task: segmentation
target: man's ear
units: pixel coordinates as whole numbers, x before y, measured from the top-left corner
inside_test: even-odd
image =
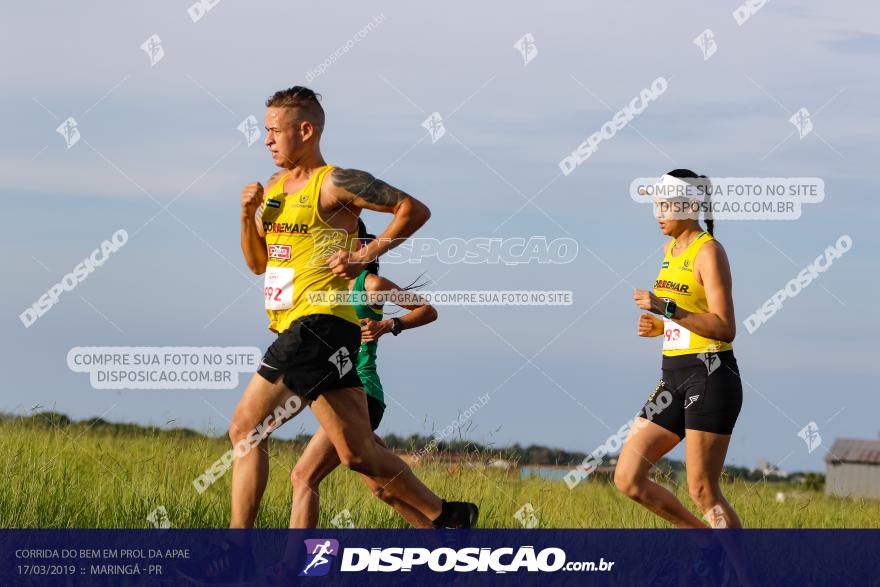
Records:
[[[300,132],[303,142],[307,141],[315,135],[315,128],[313,124],[307,120],[305,120],[300,123]]]

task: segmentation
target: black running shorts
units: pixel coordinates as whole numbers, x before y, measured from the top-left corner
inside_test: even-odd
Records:
[[[663,357],[662,378],[638,415],[663,427],[684,439],[686,429],[690,429],[726,435],[731,435],[740,411],[743,397],[741,381],[737,364],[732,349],[718,353],[705,353]]]
[[[361,342],[361,331],[357,325],[336,316],[321,314],[313,314],[295,320],[290,327],[281,333],[265,354],[257,373],[267,380],[274,383],[281,377],[288,388],[308,401],[313,400],[325,391],[351,387],[363,387],[356,370],[358,352]]]
[[[380,424],[383,417],[385,406],[380,401],[369,395],[367,395],[367,400],[369,416],[370,420],[371,430],[375,431]]]

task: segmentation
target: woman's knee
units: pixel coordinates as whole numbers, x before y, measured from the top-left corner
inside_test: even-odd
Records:
[[[723,498],[721,494],[720,488],[717,483],[705,478],[700,477],[688,480],[688,488],[690,496],[694,503],[701,508],[702,511],[708,510],[719,503]]]

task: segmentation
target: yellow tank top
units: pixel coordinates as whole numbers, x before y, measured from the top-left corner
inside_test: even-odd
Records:
[[[282,193],[288,173],[267,190],[261,210],[261,219],[268,250],[268,258],[264,287],[265,306],[270,321],[269,329],[281,333],[297,318],[313,314],[326,314],[340,317],[355,324],[359,324],[354,307],[350,305],[317,305],[309,302],[308,294],[315,292],[347,292],[348,280],[332,273],[327,264],[329,257],[339,250],[354,251],[358,233],[333,228],[321,218],[318,207],[321,186],[324,178],[333,166],[327,165],[315,170],[303,188],[292,194]]]
[[[674,239],[668,248],[654,286],[654,294],[663,299],[676,301],[677,306],[690,312],[701,313],[710,312],[704,288],[694,277],[694,261],[699,251],[705,243],[715,240],[709,233],[702,232],[679,256],[672,256],[671,252],[675,244]],[[701,336],[670,320],[664,319],[663,348],[663,355],[674,356],[707,352],[720,352],[732,349],[732,345],[727,342],[709,339]]]

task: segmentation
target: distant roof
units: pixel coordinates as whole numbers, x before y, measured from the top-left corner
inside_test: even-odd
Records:
[[[834,442],[825,459],[828,462],[848,462],[880,464],[880,440],[851,439],[845,438],[837,438]]]

